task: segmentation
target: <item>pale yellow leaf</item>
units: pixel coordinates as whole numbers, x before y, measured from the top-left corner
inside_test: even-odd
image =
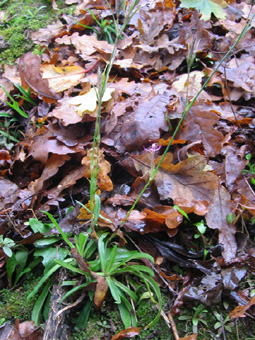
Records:
[[[49,87],[55,91],[57,93],[64,91],[68,89],[73,86],[75,86],[79,83],[80,79],[84,77],[84,70],[82,67],[78,66],[58,67],[53,66],[55,65],[41,65],[40,70],[42,73],[42,78],[44,79],[48,79],[49,85]]]
[[[93,112],[96,110],[97,106],[97,95],[96,91],[98,91],[97,89],[91,88],[88,92],[82,95],[74,97],[69,101],[70,104],[78,106],[75,111],[76,111],[82,118],[85,113]],[[112,98],[112,94],[115,90],[112,88],[107,88],[102,99],[102,102],[106,102],[110,100]]]

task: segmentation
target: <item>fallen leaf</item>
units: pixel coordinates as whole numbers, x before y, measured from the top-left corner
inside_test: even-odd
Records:
[[[218,186],[218,180],[217,176],[210,172],[206,171],[207,162],[205,157],[201,155],[193,156],[176,164],[172,164],[173,156],[171,153],[167,153],[154,179],[155,184],[157,188],[161,200],[164,200],[170,197],[174,200],[180,197],[185,197],[186,200],[190,202],[193,200],[202,200],[209,201]],[[139,156],[134,157],[141,162],[135,161],[135,166],[137,170],[141,170],[144,176],[150,168],[150,159],[149,155],[146,154]],[[162,157],[160,156],[155,161],[156,166]]]
[[[235,237],[236,230],[235,226],[227,222],[227,215],[231,213],[234,207],[234,203],[231,199],[229,192],[223,187],[221,186],[215,190],[209,206],[208,211],[206,218],[207,226],[213,229],[218,229],[219,235],[219,243],[224,246],[223,255],[226,262],[227,263],[232,261],[230,260],[235,258],[237,249],[237,245]]]
[[[99,150],[98,163],[99,170],[97,173],[97,183],[100,190],[104,190],[109,191],[113,190],[113,184],[108,174],[111,170],[111,166],[109,162],[105,160],[105,155],[104,157],[103,151]],[[92,156],[94,153],[94,157],[93,161],[96,162],[97,156],[95,152],[93,152],[93,149],[91,149],[87,151],[87,156],[85,156],[82,160],[82,165],[85,165],[86,167],[84,174],[84,177],[89,178],[91,178],[91,167],[90,169]]]
[[[125,329],[119,332],[114,336],[110,339],[113,340],[118,340],[122,339],[129,338],[129,339],[134,337],[140,334],[140,328],[138,327],[132,327]]]
[[[225,7],[228,5],[226,1],[222,0],[181,0],[181,7],[190,8],[195,8],[200,12],[202,16],[201,17],[202,20],[210,20],[212,13],[218,18],[220,19],[224,19],[226,17],[226,13],[224,12],[223,7]]]
[[[80,145],[76,145],[72,147],[67,146],[63,143],[54,138],[54,134],[45,128],[39,129],[36,135],[32,137],[28,146],[29,153],[34,159],[39,161],[46,165],[49,153],[61,155],[65,155],[71,153],[82,152],[84,148]]]
[[[201,105],[196,105],[191,108],[187,114],[182,126],[178,132],[178,136],[177,138],[192,142],[202,141],[203,143],[206,156],[211,157],[215,156],[221,153],[221,144],[224,138],[223,134],[214,128],[214,127],[220,118],[213,110],[210,110],[210,105],[205,105],[204,103]]]
[[[133,151],[141,149],[151,141],[156,141],[159,139],[161,130],[167,130],[168,128],[165,117],[166,106],[169,101],[169,93],[165,92],[161,94],[156,95],[152,92],[150,96],[139,101],[138,107],[134,107],[134,111],[123,116],[125,120],[125,124],[120,123],[121,121],[117,124],[116,128],[112,130],[109,137],[113,134],[115,142],[115,146],[119,152],[129,151]]]
[[[253,297],[252,297],[248,304],[244,306],[239,306],[235,307],[235,308],[229,315],[230,320],[231,318],[235,319],[241,317],[246,317],[245,313],[249,308],[255,304],[255,296]]]
[[[105,41],[98,41],[95,35],[84,35],[80,36],[78,32],[76,32],[69,36],[66,35],[61,38],[57,38],[56,41],[59,44],[72,45],[75,47],[76,53],[80,54],[81,55],[85,58],[95,53],[95,52],[99,52],[107,54],[110,56],[113,50],[113,45]]]
[[[64,91],[68,89],[73,86],[75,86],[80,83],[80,79],[84,77],[84,71],[85,71],[82,67],[78,66],[56,67],[53,65],[48,65],[44,64],[46,65],[41,65],[40,70],[42,73],[42,78],[44,79],[48,79],[49,87],[55,91],[57,93]]]
[[[41,59],[39,55],[35,55],[31,52],[28,52],[21,57],[19,63],[19,67],[21,82],[22,86],[26,89],[30,88],[41,97],[46,98],[51,102],[60,99],[60,96],[55,93],[54,91],[49,88],[49,84],[47,79],[42,79],[42,75],[40,71]]]
[[[85,113],[91,113],[95,111],[97,107],[98,95],[98,90],[95,88],[91,88],[87,93],[74,97],[73,98],[69,100],[69,104],[73,105],[78,106],[75,110],[78,114],[79,116],[83,117]],[[112,94],[115,90],[112,88],[107,87],[103,96],[102,101],[102,102],[106,102],[110,100],[112,98]]]

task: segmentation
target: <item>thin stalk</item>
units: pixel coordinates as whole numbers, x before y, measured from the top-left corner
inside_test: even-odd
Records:
[[[155,168],[153,172],[152,172],[148,181],[142,190],[132,206],[122,221],[120,225],[123,225],[126,221],[134,209],[144,193],[147,188],[152,182],[160,167],[178,131],[187,113],[194,104],[197,99],[201,93],[206,87],[209,82],[222,64],[228,57],[236,46],[238,44],[245,34],[251,27],[251,23],[253,19],[255,16],[255,14],[254,14],[242,31],[236,41],[222,59],[216,67],[210,76],[206,81],[202,87],[197,93],[190,103],[190,104],[186,105],[185,109],[179,122],[173,134],[171,139],[168,144],[158,164]]]
[[[94,198],[97,190],[97,177],[99,169],[100,143],[101,137],[100,132],[101,122],[101,118],[102,100],[107,87],[107,85],[112,67],[116,56],[118,42],[121,38],[122,34],[128,23],[137,10],[133,10],[139,1],[136,0],[131,3],[126,13],[125,18],[123,25],[119,28],[119,13],[117,13],[117,19],[116,21],[113,14],[113,16],[116,32],[116,37],[112,53],[110,59],[109,64],[105,68],[102,74],[99,68],[98,73],[98,90],[94,87],[96,93],[98,104],[98,108],[96,120],[95,127],[90,165],[91,176],[90,179],[90,202],[91,220],[91,224],[92,236],[97,239],[95,228],[97,222],[97,218],[94,213],[94,206],[96,203]],[[122,3],[123,12],[125,12],[125,0]]]

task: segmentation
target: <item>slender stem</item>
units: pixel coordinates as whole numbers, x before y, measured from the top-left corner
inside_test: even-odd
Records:
[[[158,171],[176,135],[187,113],[194,104],[197,99],[201,93],[206,87],[209,82],[222,64],[228,57],[247,31],[251,28],[251,23],[255,15],[255,13],[246,25],[235,42],[230,49],[221,60],[214,70],[210,76],[206,81],[202,87],[197,93],[191,102],[187,105],[186,106],[181,118],[173,134],[171,139],[168,144],[158,164],[155,169],[151,174],[149,179],[142,190],[132,206],[128,212],[123,220],[122,220],[120,225],[123,225],[126,221],[134,209],[144,193],[148,186],[150,185]]]

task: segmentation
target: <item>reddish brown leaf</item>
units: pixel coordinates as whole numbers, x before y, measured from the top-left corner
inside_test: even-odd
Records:
[[[166,130],[168,129],[165,118],[165,114],[166,106],[169,100],[169,96],[168,92],[164,92],[163,94],[151,95],[142,101],[140,101],[138,107],[134,109],[134,113],[127,114],[124,116],[125,124],[117,125],[116,129],[113,130],[115,143],[116,148],[120,151],[132,151],[141,149],[151,141],[156,141],[159,139],[161,130]]]
[[[3,150],[0,150],[0,160],[4,160],[5,161],[10,159],[10,156],[9,151],[5,150],[1,149]]]
[[[253,297],[252,298],[247,305],[243,306],[237,306],[229,315],[230,320],[232,318],[234,318],[235,319],[240,317],[244,317],[246,316],[245,313],[251,306],[255,305],[255,296]]]
[[[26,89],[29,87],[36,93],[40,96],[47,99],[55,101],[61,98],[55,92],[49,89],[49,84],[47,79],[42,79],[42,75],[40,71],[41,59],[39,55],[35,55],[31,52],[28,52],[21,57],[19,63],[19,68],[22,86]]]
[[[128,338],[132,338],[140,334],[140,328],[138,327],[132,327],[125,329],[119,332],[113,337],[112,336],[111,340],[118,340]]]
[[[219,235],[219,243],[223,245],[224,248],[223,253],[224,258],[226,262],[230,262],[236,255],[237,247],[235,236],[236,229],[234,225],[227,223],[227,215],[232,212],[234,207],[233,202],[229,193],[224,187],[220,187],[215,190],[212,200],[209,206],[207,215],[206,216],[207,225],[213,229],[218,229]]]
[[[29,153],[34,159],[46,164],[48,159],[48,154],[51,153],[55,154],[62,155],[70,154],[83,151],[83,147],[81,145],[77,145],[70,147],[59,141],[53,136],[55,135],[46,128],[42,128],[38,130],[36,135],[32,137],[30,143],[28,147]]]
[[[107,282],[105,278],[101,276],[98,276],[95,272],[94,275],[96,275],[97,285],[96,284],[96,289],[94,297],[94,303],[97,309],[100,309],[104,301],[106,294],[108,290],[108,286]]]
[[[217,176],[210,172],[206,171],[206,164],[207,166],[206,158],[201,155],[194,156],[187,159],[176,164],[172,164],[173,156],[171,153],[167,153],[159,169],[159,171],[156,175],[154,181],[161,199],[161,201],[170,197],[174,200],[180,197],[185,197],[186,200],[190,202],[193,200],[203,200],[210,201],[214,191],[218,186],[218,180]],[[150,169],[150,155],[144,154],[135,158],[141,162],[135,161],[135,165],[137,169],[142,171],[143,175],[146,175]],[[155,162],[157,164],[162,157],[158,157]]]
[[[214,156],[221,153],[221,142],[223,141],[223,137],[222,133],[218,131],[214,128],[215,124],[219,121],[219,117],[217,114],[210,110],[210,106],[207,108],[205,108],[205,104],[201,105],[192,107],[186,117],[187,118],[184,122],[183,127],[179,130],[178,137],[185,140],[192,142],[202,141],[204,146],[206,156]]]

